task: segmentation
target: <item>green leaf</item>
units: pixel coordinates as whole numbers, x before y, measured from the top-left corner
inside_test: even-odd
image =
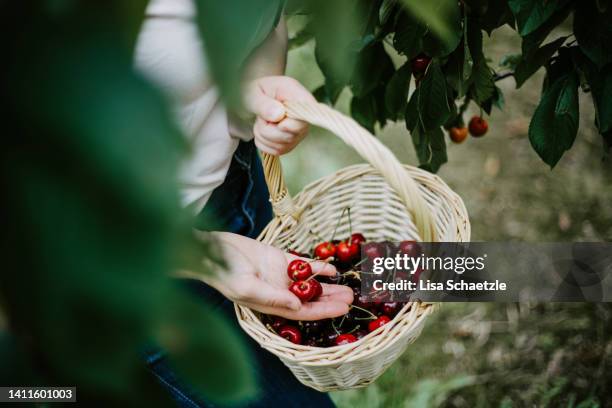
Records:
[[[283,4],[283,0],[256,0],[245,2],[240,0],[214,1],[196,0],[198,26],[206,45],[205,50],[208,55],[207,62],[224,99],[229,106],[236,108],[241,106],[240,87],[242,73],[247,57],[269,34],[273,29],[278,21]]]
[[[474,67],[470,81],[471,82],[470,91],[469,93],[472,99],[479,104],[481,104],[491,97],[492,97],[495,91],[495,84],[493,71],[490,69],[485,60],[480,60]]]
[[[588,56],[596,65],[600,69],[612,61],[612,6],[608,5],[603,11],[599,11],[594,1],[584,1],[576,9],[574,19],[574,33],[579,44],[584,54]]]
[[[456,0],[430,0],[426,1],[418,0],[400,0],[401,4],[419,21],[427,28],[432,37],[437,40],[440,52],[447,52],[443,55],[448,55],[457,45],[461,37],[461,22],[459,4]],[[436,54],[430,54],[432,57]]]
[[[420,126],[427,131],[434,129],[445,123],[451,113],[451,109],[448,98],[445,78],[438,61],[434,60],[430,64],[423,80],[413,93],[411,100],[415,99],[418,112],[418,121]],[[408,106],[414,106],[412,103]]]
[[[596,65],[588,58],[584,55],[578,47],[572,47],[573,54],[572,55],[574,60],[585,76],[592,94],[595,107],[597,128],[601,134],[612,132],[612,66],[608,66],[601,70],[598,70]]]
[[[376,132],[374,126],[377,119],[376,101],[372,94],[369,94],[361,97],[352,97],[350,107],[351,116],[361,125],[373,134]]]
[[[555,1],[543,0],[508,0],[508,4],[516,19],[520,35],[525,36],[533,32],[543,24],[556,12],[563,8],[568,2],[568,0],[559,0]]]
[[[556,165],[564,153],[571,148],[577,133],[579,121],[579,108],[578,97],[579,77],[573,70],[563,75],[553,79],[543,94],[539,104],[534,113],[529,128],[529,139],[533,148],[542,159],[546,163],[552,168]]]
[[[411,73],[410,62],[406,61],[398,70],[397,69],[387,84],[385,92],[385,107],[391,120],[396,120],[403,115],[407,105],[409,88]]]
[[[521,46],[523,55],[529,55],[537,49],[553,30],[563,23],[567,18],[573,9],[572,4],[568,4],[558,10],[543,24],[538,28],[529,34],[523,37]]]
[[[422,49],[422,38],[426,32],[426,28],[414,18],[403,10],[399,15],[395,25],[395,33],[393,39],[393,43],[394,47],[400,54],[404,55],[410,59],[414,57],[420,53]]]
[[[557,39],[549,43],[526,55],[523,55],[516,67],[514,75],[516,83],[516,87],[520,88],[524,82],[534,74],[541,67],[546,64],[553,55],[561,47],[568,37],[564,36]]]
[[[398,2],[398,0],[383,0],[379,10],[379,23],[382,27],[389,21],[395,10]]]
[[[351,78],[351,90],[354,96],[361,97],[370,92],[381,83],[386,84],[394,71],[393,62],[385,50],[382,42],[376,42],[360,50],[354,72]]]
[[[479,18],[481,29],[485,31],[490,36],[493,30],[498,28],[506,24],[514,28],[514,16],[511,9],[510,9],[507,1],[503,0],[489,0],[485,13]]]
[[[443,164],[447,162],[446,144],[445,141],[444,133],[440,127],[435,128],[428,131],[424,131],[421,126],[417,126],[411,133],[413,143],[419,162],[419,167],[420,167],[435,174]]]
[[[428,55],[432,57],[443,57],[448,55],[456,49],[460,42],[463,35],[463,31],[461,21],[461,11],[458,3],[451,0],[433,0],[443,3],[439,6],[447,12],[444,14],[445,24],[448,28],[448,35],[442,35],[434,30],[429,29],[423,38],[423,51]],[[428,2],[420,4],[430,4]]]

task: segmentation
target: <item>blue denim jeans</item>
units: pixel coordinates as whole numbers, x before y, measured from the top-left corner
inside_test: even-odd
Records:
[[[256,237],[273,216],[268,197],[268,192],[263,173],[262,166],[253,142],[241,142],[235,153],[224,183],[214,191],[201,216],[204,220],[215,220],[215,229],[228,231],[251,237]],[[228,322],[236,327],[238,332],[243,336],[253,356],[254,365],[253,370],[259,389],[259,399],[240,405],[247,407],[310,407],[325,408],[334,406],[329,396],[302,385],[278,358],[262,348],[238,327],[232,303],[212,288],[198,281],[183,280],[186,290],[217,310],[226,317]],[[186,382],[176,377],[170,368],[162,351],[147,355],[147,364],[159,381],[170,392],[179,407],[211,407],[215,406],[196,394]],[[204,227],[205,221],[199,226]]]

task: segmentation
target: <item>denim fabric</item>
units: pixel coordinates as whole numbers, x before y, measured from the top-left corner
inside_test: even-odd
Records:
[[[251,237],[256,237],[273,216],[268,197],[268,192],[263,173],[262,166],[253,142],[241,142],[235,153],[224,183],[214,191],[200,218],[200,227],[211,220],[216,222],[215,229],[228,231]],[[277,357],[263,349],[238,327],[232,303],[215,290],[199,281],[189,280],[180,280],[186,290],[226,316],[228,322],[242,335],[252,354],[254,365],[252,369],[258,383],[259,395],[257,400],[249,402],[242,406],[255,408],[264,407],[310,407],[325,408],[334,406],[329,396],[302,385]],[[161,383],[170,393],[180,407],[212,407],[216,406],[201,397],[185,382],[175,376],[164,357],[163,350],[147,353],[146,361],[151,370]]]

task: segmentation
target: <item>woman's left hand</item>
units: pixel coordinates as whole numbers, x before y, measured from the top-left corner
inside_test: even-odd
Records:
[[[262,151],[277,156],[290,152],[306,135],[309,127],[306,122],[286,117],[286,112],[283,102],[288,101],[316,101],[312,94],[295,79],[285,76],[267,76],[252,81],[247,90],[245,101],[247,108],[256,115],[256,119],[253,130],[257,147]]]

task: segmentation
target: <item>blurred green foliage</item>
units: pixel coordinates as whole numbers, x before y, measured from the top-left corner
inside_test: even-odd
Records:
[[[161,346],[168,352],[171,364],[210,400],[239,400],[254,394],[254,382],[248,367],[250,360],[241,342],[225,321],[178,289],[168,273],[184,266],[203,273],[200,259],[210,254],[212,243],[192,239],[190,218],[179,208],[177,170],[179,159],[189,150],[161,95],[134,72],[131,53],[146,2],[83,2],[54,0],[48,1],[2,3],[2,30],[7,40],[2,89],[7,106],[2,153],[2,183],[6,220],[2,228],[3,266],[0,278],[0,309],[7,326],[2,328],[0,380],[1,385],[77,385],[79,401],[126,405],[166,406],[171,402],[145,368],[143,352],[150,346]]]

